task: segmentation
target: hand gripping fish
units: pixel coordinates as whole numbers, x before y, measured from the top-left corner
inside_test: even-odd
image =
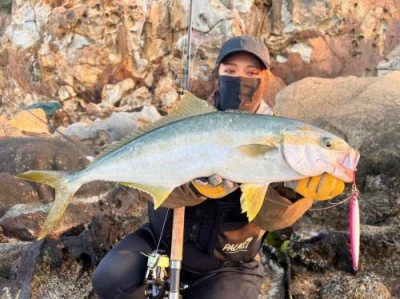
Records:
[[[168,116],[144,129],[139,130],[130,138],[113,146],[94,160],[86,169],[75,173],[55,171],[44,171],[34,170],[19,174],[17,177],[47,184],[55,188],[55,199],[38,238],[43,239],[60,220],[75,192],[84,184],[97,180],[117,182],[146,192],[152,196],[156,208],[162,205],[174,188],[197,178],[218,174],[227,179],[241,184],[242,195],[241,199],[242,211],[247,213],[249,221],[253,220],[261,208],[268,185],[272,182],[280,182],[296,180],[306,177],[319,175],[326,172],[344,181],[351,182],[360,154],[341,139],[325,131],[302,122],[287,118],[238,112],[220,112],[200,99],[187,92],[183,96],[180,106]]]

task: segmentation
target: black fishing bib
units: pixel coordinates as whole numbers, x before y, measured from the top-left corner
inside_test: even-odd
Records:
[[[255,257],[259,250],[261,245],[260,230],[255,224],[249,223],[246,214],[241,213],[240,201],[241,191],[238,190],[221,199],[209,199],[199,205],[192,207],[186,207],[185,212],[184,253],[184,259],[183,263],[186,268],[192,269],[198,272],[203,272],[218,268],[227,263],[238,263],[250,261]],[[149,217],[157,238],[159,238],[167,209],[161,208],[154,210],[152,203],[149,206]],[[162,239],[162,243],[166,250],[170,253],[172,230],[172,217],[173,211],[170,210],[165,226]]]

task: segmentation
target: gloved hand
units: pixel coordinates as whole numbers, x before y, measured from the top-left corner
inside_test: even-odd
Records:
[[[199,178],[192,180],[191,183],[198,192],[206,197],[215,199],[217,198],[221,198],[231,193],[237,189],[239,185],[236,183],[229,180],[223,179],[219,174],[213,174],[212,176]]]
[[[319,201],[328,200],[342,193],[344,190],[345,185],[343,181],[338,179],[330,174],[324,173],[324,174],[317,176],[305,178],[295,182],[295,186],[293,189],[298,193],[306,198],[308,198]]]

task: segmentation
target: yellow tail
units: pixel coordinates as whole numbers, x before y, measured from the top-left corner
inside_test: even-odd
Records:
[[[73,175],[74,174],[60,171],[28,171],[28,172],[17,174],[16,177],[49,185],[55,189],[55,199],[53,203],[39,235],[38,240],[44,239],[60,221],[68,205],[72,201],[74,193],[82,186],[73,179]]]

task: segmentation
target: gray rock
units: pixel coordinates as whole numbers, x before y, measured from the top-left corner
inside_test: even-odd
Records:
[[[392,50],[383,60],[379,62],[377,66],[378,74],[380,76],[382,76],[390,72],[395,71],[399,71],[400,69],[400,45],[396,45],[398,46]]]
[[[150,93],[147,87],[143,86],[142,87],[135,89],[135,91],[130,94],[122,99],[120,105],[123,106],[128,106],[134,108],[150,105],[153,99],[153,97]]]
[[[338,232],[329,232],[317,234],[304,232],[292,234],[291,243],[288,250],[291,262],[290,274],[292,278],[289,284],[292,297],[301,298],[390,298],[398,293],[400,265],[396,254],[399,242],[398,229],[390,227],[362,226],[360,244],[360,266],[356,277],[351,267],[351,259],[348,244],[348,233]]]
[[[84,168],[89,162],[85,155],[86,149],[76,142],[68,142],[55,138],[37,138],[27,137],[19,138],[4,138],[0,139],[0,172],[8,173],[12,175],[30,170],[38,170],[42,169],[51,170],[78,170]],[[14,203],[25,203],[30,199],[25,197],[30,195],[33,201],[35,196],[24,182],[20,182],[16,180],[12,180],[12,182],[21,187],[20,191],[24,191],[17,195],[15,190],[13,191],[8,188],[13,186],[1,186],[3,190],[9,192],[10,197],[8,197],[7,202]],[[38,194],[40,201],[49,202],[53,195],[53,192],[51,188],[42,184],[38,184],[31,182],[30,184]]]
[[[261,294],[257,299],[273,299],[286,298],[288,294],[287,291],[287,275],[286,277],[287,270],[286,263],[282,258],[282,254],[275,248],[264,243],[259,253],[261,257],[261,261],[265,268],[265,275],[263,283],[261,287]]]
[[[6,138],[0,139],[0,167],[0,172],[7,172],[11,174],[15,174],[35,169],[62,170],[76,170],[81,169],[88,164],[85,154],[86,149],[76,143],[68,142],[55,138],[37,138],[25,137],[23,138]]]
[[[14,1],[10,0],[0,0],[0,10],[11,11],[12,3]]]
[[[111,141],[115,141],[119,140],[123,137],[130,133],[134,132],[137,128],[136,124],[127,116],[126,112],[114,113],[110,117],[104,120],[97,119],[93,124],[83,123],[75,123],[69,126],[63,131],[64,135],[77,137],[81,140],[93,139],[97,137],[101,132],[105,132],[108,136]]]
[[[18,179],[8,173],[0,173],[0,217],[11,207],[17,204],[22,204],[24,203],[29,204],[36,203],[40,203],[38,195],[36,191],[28,181]]]
[[[105,132],[111,141],[117,141],[134,133],[137,128],[141,125],[151,123],[162,117],[154,106],[150,106],[148,107],[144,107],[140,112],[113,112],[109,118],[103,119],[97,119],[93,124],[83,123],[75,123],[69,126],[65,130],[61,131],[68,136],[74,136],[82,140],[96,138],[101,132]]]
[[[21,257],[23,251],[30,247],[31,242],[18,242],[14,243],[0,243],[0,258],[1,262],[0,267],[0,278],[5,279],[12,279],[13,277],[12,269],[19,261]]]
[[[377,298],[386,299],[392,298],[391,294],[387,288],[384,284],[381,278],[376,275],[367,273],[363,273],[357,277],[347,277],[335,276],[321,283],[321,289],[318,295],[322,298]]]
[[[27,245],[22,252],[20,258],[13,267],[11,272],[8,278],[0,282],[0,294],[1,298],[19,298],[24,299],[31,298],[31,289],[30,285],[38,258],[42,247],[42,242],[34,242]]]

